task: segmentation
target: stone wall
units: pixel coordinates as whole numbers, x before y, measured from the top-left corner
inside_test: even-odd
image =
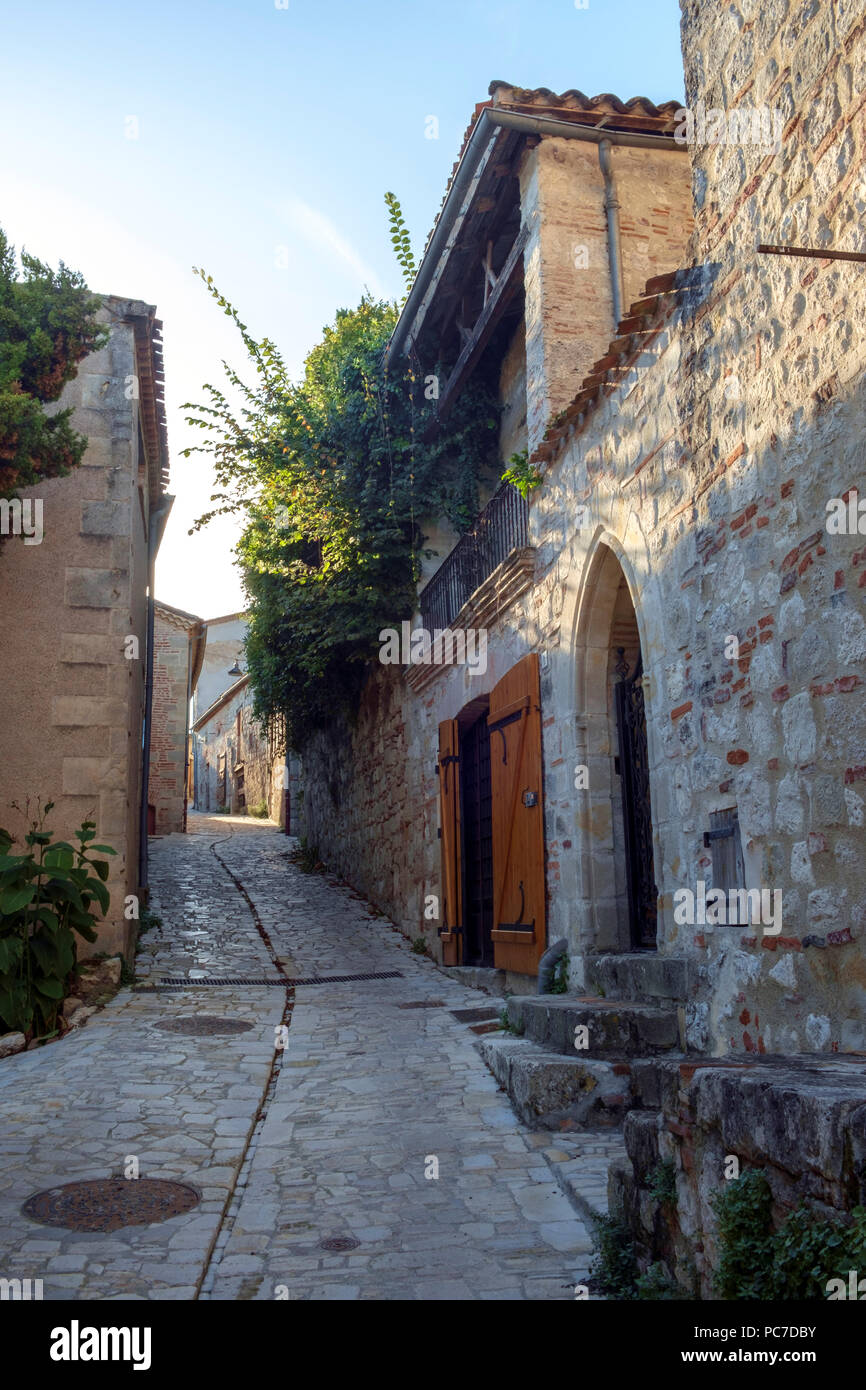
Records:
[[[190,631],[187,625],[178,621],[171,613],[157,605],[154,624],[154,656],[153,699],[148,802],[154,809],[156,834],[182,833],[186,827],[186,782],[190,660]]]
[[[630,1228],[641,1273],[659,1261],[689,1296],[709,1299],[719,1295],[714,1284],[720,1253],[713,1199],[733,1179],[754,1168],[762,1171],[773,1194],[772,1216],[775,1229],[804,1201],[820,1218],[840,1218],[866,1200],[866,1104],[862,1083],[862,1058],[833,1059],[760,1059],[738,1064],[706,1064],[644,1060],[631,1063],[632,1099],[636,1106],[626,1116],[624,1130],[628,1159],[613,1166],[609,1179],[610,1207]],[[654,1192],[660,1165],[671,1166],[676,1192],[674,1201],[664,1201]]]
[[[436,728],[529,650],[541,651],[549,940],[568,939],[572,987],[584,989],[590,955],[630,949],[624,932],[611,659],[625,582],[643,657],[661,953],[687,959],[697,984],[686,1009],[688,1046],[711,1054],[856,1050],[866,1048],[866,887],[862,871],[866,846],[866,544],[859,533],[828,534],[827,503],[862,490],[864,340],[854,329],[863,316],[866,281],[858,264],[757,254],[759,242],[857,248],[863,207],[863,37],[861,16],[845,4],[796,6],[777,0],[750,19],[733,8],[686,7],[683,38],[690,103],[779,105],[785,114],[781,148],[701,145],[690,150],[697,221],[692,247],[696,268],[659,299],[659,315],[628,363],[539,456],[546,463],[543,486],[531,495],[530,538],[537,554],[534,584],[490,630],[486,676],[444,669],[419,693],[396,677],[373,673],[355,730],[314,748],[307,763],[308,833],[324,855],[413,935],[422,924],[422,895],[437,892]],[[675,893],[712,885],[712,856],[703,843],[713,812],[738,812],[746,887],[782,893],[781,931],[681,923],[674,919]],[[527,340],[530,443],[542,396],[550,409],[570,378],[556,314],[568,300],[564,284],[546,294],[544,223],[540,218],[527,251]],[[560,167],[542,142],[523,196],[541,208],[546,165]],[[550,232],[557,243],[566,238],[564,210]],[[588,769],[589,787],[575,785],[579,767]],[[570,162],[583,147],[566,141]]]
[[[138,892],[138,836],[146,641],[146,541],[144,528],[149,502],[144,459],[139,457],[138,402],[127,398],[127,384],[138,375],[132,314],[148,317],[148,305],[109,297],[102,317],[112,326],[108,345],[82,362],[76,379],[65,388],[60,405],[74,407],[73,426],[89,438],[82,465],[67,477],[49,480],[21,495],[43,501],[45,539],[31,547],[15,536],[0,544],[0,609],[3,613],[3,660],[0,664],[0,817],[10,831],[19,835],[25,826],[9,804],[53,800],[49,829],[66,840],[86,817],[97,822],[97,839],[116,848],[108,881],[112,905],[94,944],[79,943],[80,955],[131,950],[133,921],[124,917],[124,897]],[[128,636],[138,641],[136,651],[125,640]]]

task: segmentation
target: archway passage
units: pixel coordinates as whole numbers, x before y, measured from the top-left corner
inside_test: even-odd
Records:
[[[578,666],[578,703],[588,769],[588,801],[581,816],[585,939],[590,952],[621,952],[656,950],[658,914],[654,866],[651,785],[640,627],[630,586],[617,555],[610,546],[599,544],[588,576],[576,635]]]

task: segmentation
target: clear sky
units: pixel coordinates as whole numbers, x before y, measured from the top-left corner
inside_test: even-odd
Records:
[[[92,289],[155,303],[164,322],[171,489],[177,499],[158,560],[157,595],[175,605],[208,618],[236,610],[244,600],[231,552],[237,528],[225,519],[190,538],[192,520],[207,508],[212,485],[205,457],[181,458],[180,449],[202,437],[184,424],[183,401],[200,399],[203,381],[221,381],[221,358],[243,369],[243,347],[190,268],[202,265],[236,307],[254,335],[274,338],[295,373],[338,308],[356,304],[364,287],[391,298],[403,292],[391,247],[383,196],[390,189],[400,198],[417,254],[430,230],[473,108],[494,78],[528,87],[683,100],[678,0],[592,0],[582,9],[571,0],[286,0],[206,0],[32,0],[3,7],[0,46],[0,223],[16,247],[81,270]],[[438,119],[438,139],[427,138],[430,115]]]

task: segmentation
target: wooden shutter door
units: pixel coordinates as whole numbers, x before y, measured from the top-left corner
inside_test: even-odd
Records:
[[[493,814],[494,956],[496,967],[528,974],[537,974],[539,958],[545,948],[546,929],[539,657],[533,653],[520,660],[496,685],[490,695],[489,723]]]
[[[439,777],[441,856],[441,890],[442,898],[439,934],[443,944],[443,964],[458,965],[462,963],[462,899],[459,770],[459,736],[457,719],[451,719],[439,723]]]

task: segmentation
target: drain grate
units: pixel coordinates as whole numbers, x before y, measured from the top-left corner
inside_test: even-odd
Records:
[[[43,1225],[55,1226],[82,1232],[110,1232],[128,1226],[153,1224],[190,1211],[200,1203],[200,1194],[190,1186],[175,1181],[149,1178],[127,1179],[120,1178],[77,1181],[34,1194],[22,1206],[23,1213]]]
[[[290,987],[298,985],[317,985],[331,983],[356,982],[403,978],[401,971],[387,971],[345,975],[274,978],[256,977],[210,977],[190,979],[186,977],[161,977],[160,985],[176,988],[185,987],[244,985]]]
[[[332,1237],[324,1239],[320,1243],[320,1248],[330,1252],[345,1252],[359,1247],[361,1243],[358,1239],[351,1237]]]
[[[193,1017],[173,1019],[159,1022],[153,1026],[157,1029],[187,1036],[214,1035],[232,1035],[244,1033],[254,1028],[254,1023],[244,1020],[206,1015],[198,1015]]]
[[[444,1007],[444,1001],[440,1000],[423,1000],[421,1001],[411,1001],[398,1004],[397,1008],[404,1009],[419,1009]]]

